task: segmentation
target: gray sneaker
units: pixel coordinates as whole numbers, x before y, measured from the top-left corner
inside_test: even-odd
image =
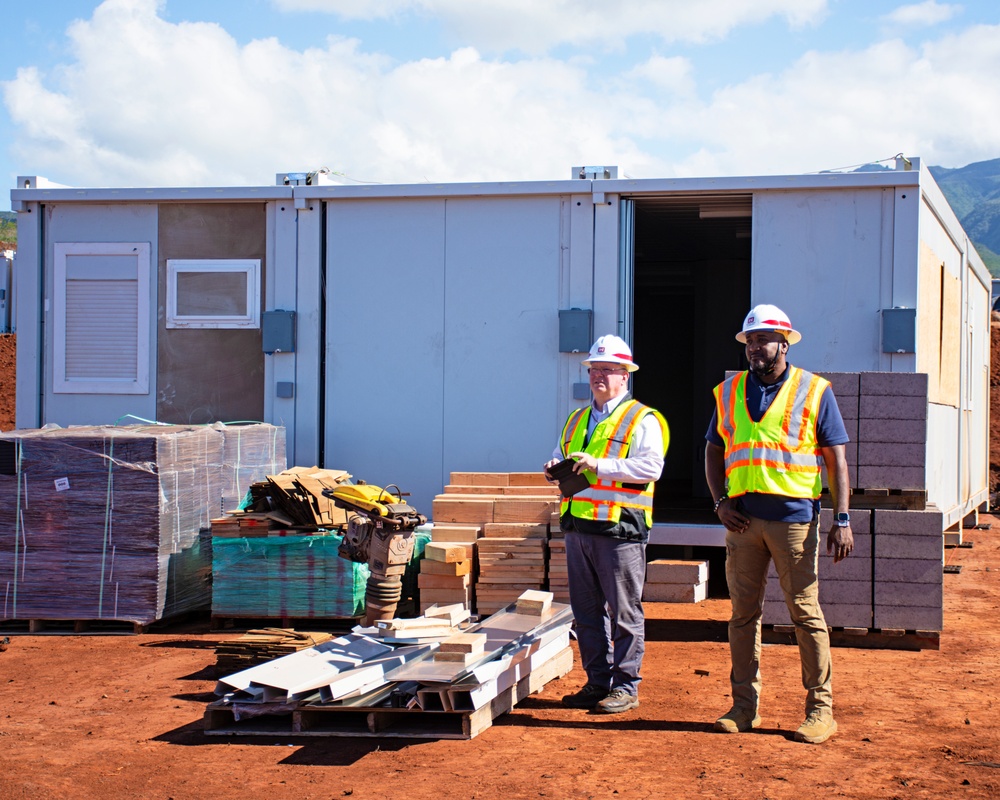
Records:
[[[562,698],[563,705],[571,708],[592,709],[596,708],[599,702],[608,697],[608,690],[591,684],[587,684],[574,694],[567,695]]]
[[[620,713],[634,709],[639,706],[639,701],[637,697],[628,693],[625,689],[619,687],[614,689],[602,700],[597,705],[598,710],[607,713]]]

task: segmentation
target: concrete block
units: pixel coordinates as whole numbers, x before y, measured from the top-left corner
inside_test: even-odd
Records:
[[[943,608],[931,606],[911,607],[876,605],[874,611],[874,627],[911,630],[934,630],[939,631],[943,629]]]
[[[937,585],[929,583],[905,583],[890,581],[878,581],[875,585],[875,606],[932,607],[941,606],[943,602],[943,587],[939,582]]]
[[[821,588],[827,581],[866,581],[870,583],[872,579],[872,559],[858,556],[852,553],[852,555],[838,563],[834,563],[833,557],[824,555],[819,558],[819,577]]]
[[[928,392],[928,377],[926,373],[880,372],[861,372],[859,395],[864,396],[888,396],[893,398],[907,396],[927,398]]]
[[[873,547],[877,559],[894,559],[939,560],[943,565],[944,555],[944,541],[943,536],[936,537],[924,536],[914,536],[903,534],[882,534],[876,533]]]
[[[871,578],[864,580],[855,581],[845,580],[828,580],[819,582],[819,593],[820,603],[824,610],[828,603],[872,606],[873,596]]]
[[[944,531],[944,517],[942,512],[934,510],[919,511],[915,510],[885,510],[879,509],[875,512],[875,528],[876,534],[904,534],[912,536],[922,536],[939,537]]]
[[[902,466],[870,466],[858,465],[858,488],[910,490],[917,491],[926,490],[926,476],[924,467]]]
[[[927,419],[927,398],[923,397],[868,395],[860,395],[858,419]]]
[[[702,561],[659,559],[647,563],[645,583],[671,583],[691,585],[708,581],[708,561]]]
[[[908,443],[926,443],[927,437],[927,419],[860,419],[857,440],[864,443],[885,442]]]
[[[707,582],[690,585],[667,583],[648,583],[644,586],[642,598],[644,602],[692,603],[699,603],[707,598]]]
[[[875,558],[874,565],[876,582],[902,582],[916,584],[928,584],[941,586],[943,580],[943,566],[941,558],[921,559],[889,558]]]
[[[873,609],[870,600],[866,603],[853,604],[847,603],[822,602],[821,604],[825,620],[828,626],[836,628],[850,627],[869,628],[873,627]]]
[[[869,537],[872,510],[868,509],[850,509],[851,525],[855,540],[855,554],[862,555],[870,555],[870,551],[860,552],[858,540],[862,537]],[[834,521],[834,513],[832,508],[822,508],[820,512],[820,533],[821,553],[825,551],[825,540]]]
[[[857,397],[860,393],[860,373],[832,372],[816,372],[817,375],[829,381],[831,384],[839,404],[841,397],[848,397],[852,396]]]
[[[883,441],[877,442],[863,442],[858,445],[856,458],[858,466],[883,466],[908,468],[913,467],[924,469],[926,464],[926,446],[925,442],[913,443],[899,443]]]
[[[849,436],[852,432],[850,421],[855,421],[859,419],[860,402],[858,394],[842,395],[834,389],[834,395],[839,409],[847,427]]]

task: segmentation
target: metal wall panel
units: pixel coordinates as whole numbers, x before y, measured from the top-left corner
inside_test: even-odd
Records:
[[[63,204],[44,207],[45,262],[44,297],[51,307],[54,272],[54,243],[59,242],[149,242],[154,253],[157,241],[157,210],[155,205],[137,203],[126,205],[93,205]],[[112,424],[127,414],[143,418],[154,418],[156,411],[154,388],[144,395],[100,394],[54,394],[52,367],[54,359],[53,315],[44,315],[43,400],[39,424],[54,423],[65,426],[72,424]],[[148,337],[150,354],[155,353],[155,335],[156,315],[151,313]],[[156,308],[156,284],[151,275],[148,284],[150,308]],[[151,356],[150,375],[155,369],[155,356]],[[19,408],[17,425],[23,425]],[[23,376],[19,372],[19,386]]]
[[[880,285],[882,272],[892,267],[882,262],[882,193],[880,189],[862,190],[766,192],[756,194],[754,204],[751,303],[774,303],[789,315],[794,327],[802,333],[802,341],[791,348],[788,359],[796,365],[815,371],[850,372],[879,370],[880,356]]]

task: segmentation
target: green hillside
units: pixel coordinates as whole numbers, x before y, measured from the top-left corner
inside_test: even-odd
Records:
[[[13,211],[2,211],[0,214],[0,249],[15,249],[17,240],[16,215]]]
[[[933,166],[929,168],[966,232],[975,244],[977,251],[993,276],[1000,277],[1000,199],[1000,158],[974,163],[961,168],[951,169]]]

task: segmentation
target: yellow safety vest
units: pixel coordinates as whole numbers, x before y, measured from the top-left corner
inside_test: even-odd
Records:
[[[728,496],[734,497],[754,492],[797,498],[819,498],[822,488],[821,474],[822,460],[816,429],[821,398],[829,382],[804,370],[790,366],[789,375],[759,422],[754,422],[746,407],[746,382],[749,374],[745,371],[727,379],[714,390],[718,422],[717,429],[725,444],[725,470]]]
[[[576,410],[571,413],[564,427],[560,441],[564,458],[570,453],[583,451],[598,458],[626,458],[633,434],[641,420],[652,413],[662,428],[664,455],[669,443],[669,429],[665,420],[659,412],[632,399],[627,399],[619,403],[609,416],[597,424],[588,442],[584,446],[591,410],[590,406]],[[643,512],[647,527],[652,527],[653,497],[654,483],[638,484],[601,479],[589,470],[584,472],[590,484],[589,488],[561,501],[561,516],[568,511],[576,518],[613,523],[619,523],[622,507],[634,508]]]

